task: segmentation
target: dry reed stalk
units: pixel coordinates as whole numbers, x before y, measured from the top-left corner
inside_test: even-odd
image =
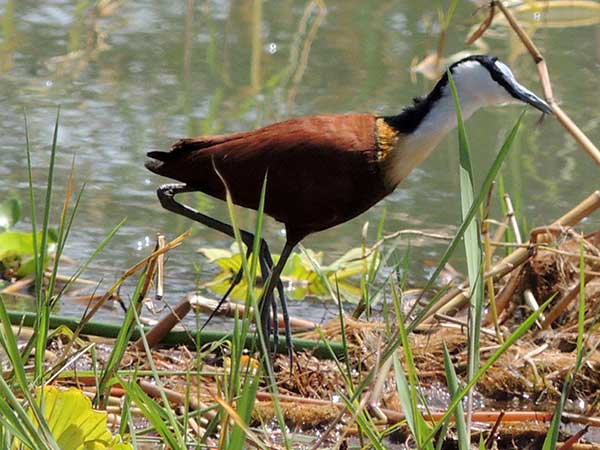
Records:
[[[573,226],[595,211],[600,207],[600,189],[593,192],[585,199],[551,224],[550,227],[562,226],[567,227]],[[523,264],[529,259],[530,255],[529,248],[518,248],[494,266],[491,270],[484,274],[484,281],[489,277],[493,277],[497,280],[503,277]],[[459,286],[451,289],[431,308],[424,320],[430,320],[434,313],[441,312],[448,313],[448,311],[456,308],[467,299],[465,293],[469,285],[466,281]]]
[[[447,322],[451,324],[456,325],[466,330],[468,326],[467,320],[459,319],[451,316],[447,316],[440,313],[436,313],[433,317],[441,322]],[[494,330],[492,330],[485,328],[481,328],[481,332],[491,337],[498,337]]]
[[[563,256],[575,258],[579,258],[581,256],[577,253],[571,252],[558,249],[552,247],[544,246],[538,246],[538,249],[557,254]],[[589,262],[595,265],[600,264],[600,257],[596,256],[588,255],[584,254],[582,257],[584,261]]]
[[[511,300],[517,288],[521,282],[522,270],[523,266],[521,265],[512,273],[508,281],[500,292],[496,298],[496,308],[499,318],[504,311],[505,311]],[[492,318],[489,312],[483,324],[491,322]]]
[[[479,28],[467,41],[473,42],[480,37],[491,24],[493,16],[493,8],[496,7],[502,12],[508,22],[530,54],[536,65],[545,96],[557,119],[566,130],[576,141],[582,149],[586,151],[596,164],[600,165],[600,151],[560,107],[556,102],[553,95],[550,79],[546,63],[544,57],[509,9],[504,6],[502,1],[498,0],[492,0],[491,5],[492,11]]]
[[[164,317],[149,330],[145,336],[149,348],[152,348],[159,344],[166,335],[188,314],[191,309],[191,305],[188,298],[184,298]],[[135,348],[140,351],[144,351],[144,338],[140,337],[134,344]]]
[[[374,251],[380,247],[386,242],[397,238],[404,235],[413,235],[428,238],[448,241],[452,240],[452,237],[444,234],[435,233],[431,232],[425,232],[421,230],[409,229],[402,229],[384,236],[367,249],[361,257],[349,261],[361,260],[366,258],[370,256]]]
[[[193,396],[189,396],[186,403],[186,398],[183,394],[167,388],[162,388],[162,390],[169,401],[177,405],[182,406],[188,405],[191,411],[192,410],[208,409],[208,405],[200,401]],[[143,380],[138,380],[138,384],[146,394],[154,398],[161,398],[161,389],[156,385]],[[205,415],[210,421],[216,416],[216,412],[212,410],[208,410]]]
[[[493,183],[488,192],[486,200],[485,215],[483,218],[481,225],[481,233],[483,238],[484,254],[484,273],[490,271],[492,266],[492,257],[496,247],[492,248],[490,236],[490,223],[488,220],[491,207],[491,196],[493,191],[494,183]],[[485,285],[489,299],[490,312],[497,340],[499,343],[503,343],[504,341],[498,322],[498,316],[496,306],[496,293],[493,279],[491,277],[486,280]]]
[[[491,242],[492,252],[491,254],[492,258],[494,254],[497,249],[498,249],[499,245],[497,245],[497,242],[501,241],[502,236],[503,236],[507,229],[509,224],[509,222],[507,218],[505,218],[499,225],[497,229],[492,238]]]
[[[574,286],[564,293],[562,297],[552,308],[547,314],[546,317],[541,326],[542,329],[546,329],[550,327],[555,320],[563,313],[568,306],[578,295],[580,291],[581,287],[581,283],[577,282]],[[592,279],[596,277],[592,275],[586,274],[584,276],[584,285],[588,283]]]
[[[191,294],[186,297],[186,301],[193,307],[205,312],[214,312],[219,302],[211,299],[194,294]],[[237,316],[241,318],[246,316],[245,305],[229,302],[228,302],[221,305],[215,315],[220,315],[230,317],[235,317]],[[290,325],[293,330],[298,331],[304,331],[311,330],[317,327],[317,323],[299,318],[290,317]],[[282,314],[278,314],[278,328],[283,329],[285,325],[284,319]],[[252,309],[250,309],[250,316],[253,317]]]
[[[135,273],[147,264],[156,259],[158,256],[167,252],[174,248],[178,247],[190,234],[190,230],[188,230],[169,243],[163,248],[157,250],[128,269],[123,274],[104,295],[100,301],[82,318],[81,322],[84,323],[90,320],[95,314],[105,301],[106,301],[114,294],[124,281]]]
[[[155,299],[158,301],[162,300],[163,296],[163,289],[164,267],[164,253],[162,253],[157,256],[156,282],[156,290]],[[166,244],[166,240],[164,234],[160,233],[157,236],[157,246],[159,250],[163,249]]]

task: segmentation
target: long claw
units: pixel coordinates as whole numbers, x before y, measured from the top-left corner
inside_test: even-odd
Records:
[[[280,298],[281,304],[282,313],[284,322],[285,336],[286,346],[291,370],[293,362],[293,350],[291,333],[291,329],[287,304],[284,292],[284,288],[281,280],[279,280],[276,287]]]
[[[293,349],[291,333],[291,328],[288,311],[283,284],[280,277],[277,281],[276,289],[280,298],[284,323],[286,346],[291,368],[293,361]],[[273,265],[273,260],[267,246],[265,256],[270,267],[274,266]],[[278,319],[276,319],[276,325],[278,328]]]

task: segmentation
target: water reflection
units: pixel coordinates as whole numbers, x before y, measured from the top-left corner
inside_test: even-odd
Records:
[[[165,149],[178,137],[246,129],[303,114],[371,111],[391,114],[431,87],[432,82],[420,76],[411,81],[410,62],[435,50],[439,29],[437,12],[427,2],[331,1],[284,0],[263,2],[258,0],[165,2],[104,0],[100,2],[7,0],[1,3],[0,79],[2,154],[0,193],[26,198],[23,109],[27,107],[34,150],[34,174],[41,194],[56,107],[61,104],[61,113],[55,202],[58,210],[74,154],[78,187],[86,184],[84,197],[66,254],[82,262],[124,216],[128,221],[105,252],[93,263],[86,277],[101,280],[106,286],[148,251],[148,244],[159,230],[172,238],[192,225],[194,231],[186,244],[169,254],[166,296],[174,302],[196,284],[193,263],[202,261],[195,249],[208,246],[228,248],[231,240],[160,209],[153,188],[163,181],[143,169],[144,153],[151,149]],[[515,200],[519,218],[529,226],[547,223],[597,187],[597,169],[552,120],[536,125],[537,116],[531,112],[503,172],[505,185]],[[304,245],[325,253],[328,263],[359,243],[363,222],[377,223],[385,207],[387,211],[386,231],[420,227],[450,233],[459,219],[457,153],[454,136],[450,136],[433,156],[391,196],[364,215],[331,231],[312,236]],[[556,95],[570,115],[595,142],[599,141],[597,106],[598,26],[539,29],[534,38],[547,57]],[[518,108],[481,112],[468,123],[476,168],[483,173],[519,112]],[[525,86],[536,86],[537,74],[510,34],[498,27],[485,41],[490,52],[507,60]],[[480,19],[471,4],[462,1],[447,33],[447,54],[463,50],[463,40]],[[417,284],[425,278],[421,260],[438,255],[442,245],[433,242],[413,250],[410,279]],[[226,210],[220,202],[203,196],[190,196],[187,201],[210,214],[226,218]],[[275,251],[282,244],[281,225],[268,220],[266,234]],[[253,227],[253,212],[238,211],[242,226]],[[201,279],[210,280],[218,271],[204,263]],[[304,304],[295,308],[294,314],[312,316]],[[597,217],[588,226],[597,228]]]

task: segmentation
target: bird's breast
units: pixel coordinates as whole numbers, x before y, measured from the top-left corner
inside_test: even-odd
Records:
[[[443,137],[445,133],[440,130],[429,133],[424,133],[419,130],[415,133],[405,134],[399,132],[382,118],[376,119],[376,132],[378,148],[376,155],[378,163],[381,165],[385,183],[390,189],[394,189],[403,179],[407,177],[416,166],[420,164],[427,158]]]

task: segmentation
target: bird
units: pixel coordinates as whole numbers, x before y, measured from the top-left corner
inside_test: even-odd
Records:
[[[259,301],[262,336],[271,335],[271,321],[276,322],[277,307],[274,291],[278,294],[284,318],[286,342],[291,359],[292,345],[286,302],[280,275],[295,246],[310,234],[327,230],[352,219],[366,211],[392,192],[414,169],[428,157],[444,137],[456,127],[457,121],[449,77],[454,81],[464,120],[483,107],[519,103],[530,105],[545,114],[552,114],[552,109],[546,102],[518,82],[510,68],[498,58],[488,55],[470,55],[450,65],[428,94],[415,99],[397,115],[380,115],[367,113],[316,115],[293,118],[249,131],[181,139],[174,143],[169,151],[150,151],[145,165],[148,170],[178,182],[161,185],[157,190],[159,201],[165,209],[180,214],[232,237],[234,233],[232,226],[193,209],[175,200],[176,195],[187,192],[200,192],[224,201],[228,191],[234,204],[254,210],[258,210],[262,187],[266,183],[264,212],[285,226],[285,244],[278,261],[274,264],[267,242],[261,238],[258,257],[263,278],[267,280]],[[252,233],[241,229],[242,239],[250,255],[254,240]],[[240,269],[221,302],[226,299],[234,285],[242,279]]]

